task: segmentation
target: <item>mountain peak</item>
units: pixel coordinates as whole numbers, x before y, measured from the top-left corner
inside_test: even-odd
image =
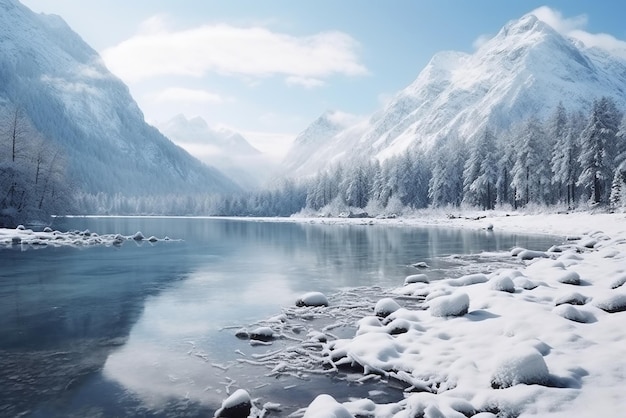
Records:
[[[470,141],[487,127],[497,132],[502,132],[530,117],[546,118],[561,100],[569,111],[587,111],[595,98],[603,96],[612,97],[621,105],[626,105],[626,61],[608,51],[601,54],[574,42],[531,13],[509,22],[494,36],[473,53],[441,52],[435,55],[413,83],[399,92],[380,110],[374,113],[364,125],[353,126],[333,134],[327,115],[317,119],[297,139],[288,157],[298,158],[297,164],[287,159],[284,165],[296,173],[311,173],[329,165],[329,155],[342,155],[344,159],[376,158],[383,160],[411,148],[430,149],[440,137],[457,136]]]
[[[554,28],[553,28],[547,23],[541,20],[536,16],[531,13],[523,16],[519,19],[508,22],[500,31],[494,39],[499,40],[503,38],[508,38],[531,37],[534,35],[559,35]]]

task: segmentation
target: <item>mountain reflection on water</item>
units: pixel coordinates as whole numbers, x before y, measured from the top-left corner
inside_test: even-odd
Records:
[[[0,251],[0,387],[0,416],[22,415],[37,417],[64,416],[210,416],[230,390],[240,387],[267,396],[293,386],[292,393],[275,397],[302,407],[333,382],[327,378],[314,378],[308,382],[274,381],[265,377],[266,370],[236,363],[239,356],[266,352],[273,347],[251,347],[248,342],[235,339],[232,327],[245,326],[278,313],[304,292],[315,290],[330,294],[341,289],[364,286],[399,287],[406,275],[417,272],[410,264],[424,260],[432,267],[426,272],[435,278],[451,273],[455,260],[443,256],[507,250],[514,246],[545,250],[558,240],[554,237],[526,236],[479,230],[375,226],[302,224],[190,218],[73,218],[61,220],[55,227],[60,230],[74,229],[131,235],[140,230],[147,236],[170,237],[175,241],[151,243],[126,242],[120,247],[56,248],[22,251],[17,249]],[[367,397],[367,386],[356,395]],[[357,388],[343,388],[346,396]]]

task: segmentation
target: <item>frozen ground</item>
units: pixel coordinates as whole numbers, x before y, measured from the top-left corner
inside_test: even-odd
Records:
[[[329,307],[292,307],[263,324],[274,329],[274,336],[293,339],[294,345],[287,348],[269,348],[266,355],[244,360],[267,367],[274,374],[343,373],[353,382],[377,380],[383,385],[400,385],[406,394],[401,401],[382,405],[365,398],[336,401],[331,390],[315,399],[309,406],[290,415],[297,417],[373,417],[377,418],[442,417],[578,417],[621,416],[626,408],[626,326],[626,214],[505,215],[496,213],[476,220],[481,214],[449,218],[433,217],[371,221],[391,225],[441,225],[563,235],[563,245],[551,248],[513,249],[507,256],[519,263],[512,267],[498,267],[487,273],[468,272],[440,280],[428,280],[428,269],[419,271],[427,276],[398,278],[398,288],[385,290],[379,302],[350,297],[349,292],[330,299]],[[370,223],[362,219],[295,219],[294,222],[343,223]],[[323,327],[298,329],[302,320],[325,316],[329,319]],[[333,331],[350,323],[357,327],[349,335],[338,335]],[[483,255],[501,258],[502,254]]]

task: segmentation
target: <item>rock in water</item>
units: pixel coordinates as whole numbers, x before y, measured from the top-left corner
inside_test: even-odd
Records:
[[[310,292],[305,294],[296,300],[296,306],[301,307],[324,306],[328,306],[328,301],[325,295],[319,292]]]
[[[221,408],[216,411],[213,417],[228,418],[246,418],[250,415],[251,407],[252,407],[250,395],[243,389],[239,389],[222,402]]]

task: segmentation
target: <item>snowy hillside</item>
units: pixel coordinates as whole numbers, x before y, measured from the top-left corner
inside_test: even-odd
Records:
[[[318,125],[319,119],[298,137],[283,164],[289,173],[299,176],[310,175],[327,166],[330,155],[345,156],[340,158],[376,157],[382,161],[411,147],[430,149],[438,138],[456,134],[464,139],[471,139],[489,125],[496,133],[533,115],[546,118],[561,100],[568,111],[590,109],[594,99],[604,96],[613,98],[620,107],[626,106],[626,63],[624,59],[596,47],[588,48],[580,42],[565,38],[548,25],[529,14],[516,21],[510,22],[494,37],[472,54],[457,52],[443,52],[435,55],[413,83],[399,93],[382,109],[371,116],[368,121],[335,131],[331,129],[321,133],[318,150],[314,150],[301,138]]]
[[[260,151],[255,148],[239,133],[226,129],[212,129],[202,117],[188,119],[181,114],[164,123],[157,124],[157,128],[166,136],[208,165],[216,167],[242,187],[248,189],[258,188],[266,182],[274,171],[274,167],[271,163]]]
[[[60,148],[67,158],[70,177],[79,189],[92,193],[151,194],[228,191],[237,189],[236,185],[217,170],[206,166],[175,145],[154,128],[145,123],[143,115],[124,84],[107,70],[98,54],[90,47],[57,16],[34,13],[15,0],[0,0],[0,108],[5,113],[20,108],[41,133]]]

